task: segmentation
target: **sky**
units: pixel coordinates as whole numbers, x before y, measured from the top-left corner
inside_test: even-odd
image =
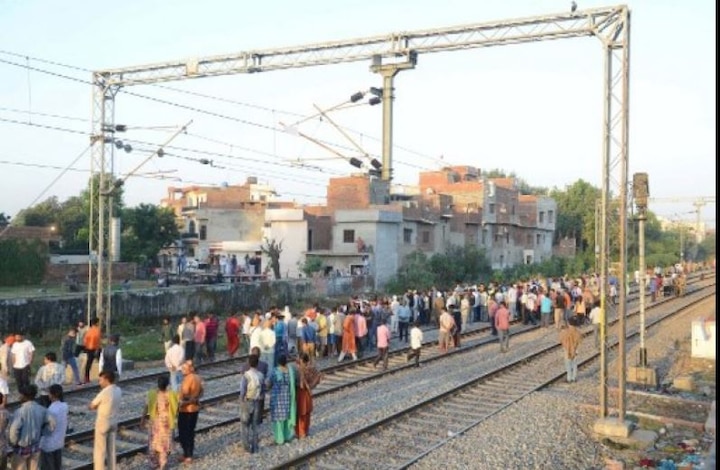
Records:
[[[177,1],[129,0],[122,2],[27,0],[0,0],[0,212],[13,215],[37,201],[56,195],[61,201],[77,194],[86,186],[90,165],[91,96],[90,71],[246,51],[362,37],[388,33],[567,12],[571,2],[551,0],[485,1],[461,0],[355,0]],[[346,160],[359,154],[353,142],[372,157],[381,155],[382,106],[359,106],[327,112],[329,119],[303,119],[344,102],[356,91],[382,86],[381,77],[370,72],[368,63],[354,63],[200,79],[124,88],[116,95],[115,122],[129,128],[117,137],[132,145],[132,152],[117,151],[114,156],[114,173],[121,177],[140,167],[125,182],[125,205],[161,202],[169,186],[241,184],[252,175],[275,188],[281,199],[314,204],[323,203],[328,179],[357,171]],[[512,172],[534,186],[564,188],[581,178],[600,188],[602,171],[603,57],[599,39],[593,37],[420,55],[415,70],[401,72],[395,77],[393,182],[401,186],[417,183],[418,173],[456,164]],[[632,12],[629,171],[649,173],[651,197],[681,200],[649,204],[654,213],[675,219],[694,220],[693,198],[716,196],[716,5],[710,0],[675,1],[639,0],[627,2]],[[710,226],[715,227],[715,203],[705,205],[701,217]],[[147,157],[171,137],[164,158]],[[615,4],[580,0],[578,10]],[[345,138],[330,122],[338,124],[352,140]],[[311,140],[330,143],[333,153]],[[191,120],[186,133],[172,135]]]

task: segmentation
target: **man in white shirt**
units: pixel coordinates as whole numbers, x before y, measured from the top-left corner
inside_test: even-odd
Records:
[[[116,456],[115,441],[117,432],[118,414],[122,394],[120,389],[115,383],[115,373],[111,371],[101,371],[99,378],[101,390],[89,405],[89,410],[97,410],[97,415],[95,423],[93,456],[94,470],[116,470]]]
[[[416,321],[413,326],[410,332],[410,345],[411,349],[406,358],[408,363],[412,358],[415,358],[415,366],[420,368],[420,363],[419,363],[423,337],[423,333],[420,328],[420,324]]]
[[[182,372],[181,370],[185,355],[183,347],[180,344],[180,339],[179,335],[175,335],[172,339],[172,345],[168,349],[165,356],[165,364],[170,373],[170,385],[173,391],[178,391],[182,380]]]
[[[23,333],[19,333],[15,335],[15,340],[10,351],[10,361],[12,365],[15,379],[19,390],[30,385],[30,367],[32,362],[35,349],[33,344],[25,338]]]

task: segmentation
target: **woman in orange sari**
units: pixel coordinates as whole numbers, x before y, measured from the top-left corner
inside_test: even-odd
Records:
[[[323,374],[318,371],[310,360],[310,356],[306,353],[303,353],[298,360],[299,379],[297,383],[297,417],[295,433],[298,438],[303,438],[308,436],[313,407],[312,391],[323,378]]]
[[[343,324],[342,347],[342,351],[338,359],[338,362],[342,362],[346,355],[350,354],[354,360],[357,360],[355,338],[355,311],[349,310],[344,320]]]

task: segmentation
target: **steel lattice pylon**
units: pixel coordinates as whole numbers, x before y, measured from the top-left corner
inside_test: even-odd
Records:
[[[571,38],[595,36],[601,40],[605,59],[603,136],[601,214],[599,266],[601,277],[602,328],[603,342],[601,350],[601,417],[607,416],[607,358],[604,337],[607,327],[604,313],[608,294],[609,248],[610,201],[614,196],[619,199],[620,252],[619,257],[619,303],[621,354],[620,381],[622,393],[619,400],[621,420],[624,415],[624,385],[625,375],[624,337],[626,305],[626,278],[627,248],[625,228],[627,224],[630,19],[630,11],[626,4],[557,14],[404,32],[361,38],[273,49],[261,49],[232,54],[136,66],[94,72],[92,177],[99,180],[99,190],[91,189],[90,250],[98,255],[91,260],[88,289],[88,318],[92,313],[93,297],[95,306],[94,312],[102,322],[110,319],[110,265],[106,258],[107,228],[112,206],[110,199],[113,179],[111,159],[107,158],[106,146],[113,143],[114,116],[113,112],[116,92],[120,87],[214,76],[260,72],[362,61],[370,61],[372,71],[383,75],[387,96],[383,101],[383,179],[390,179],[392,167],[392,78],[397,71],[414,68],[419,54],[452,51]]]

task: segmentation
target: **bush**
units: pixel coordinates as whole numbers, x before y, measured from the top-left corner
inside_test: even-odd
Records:
[[[6,240],[0,240],[0,286],[13,286],[39,284],[42,280],[44,275],[48,256],[47,246],[39,240],[24,240],[8,239]]]

